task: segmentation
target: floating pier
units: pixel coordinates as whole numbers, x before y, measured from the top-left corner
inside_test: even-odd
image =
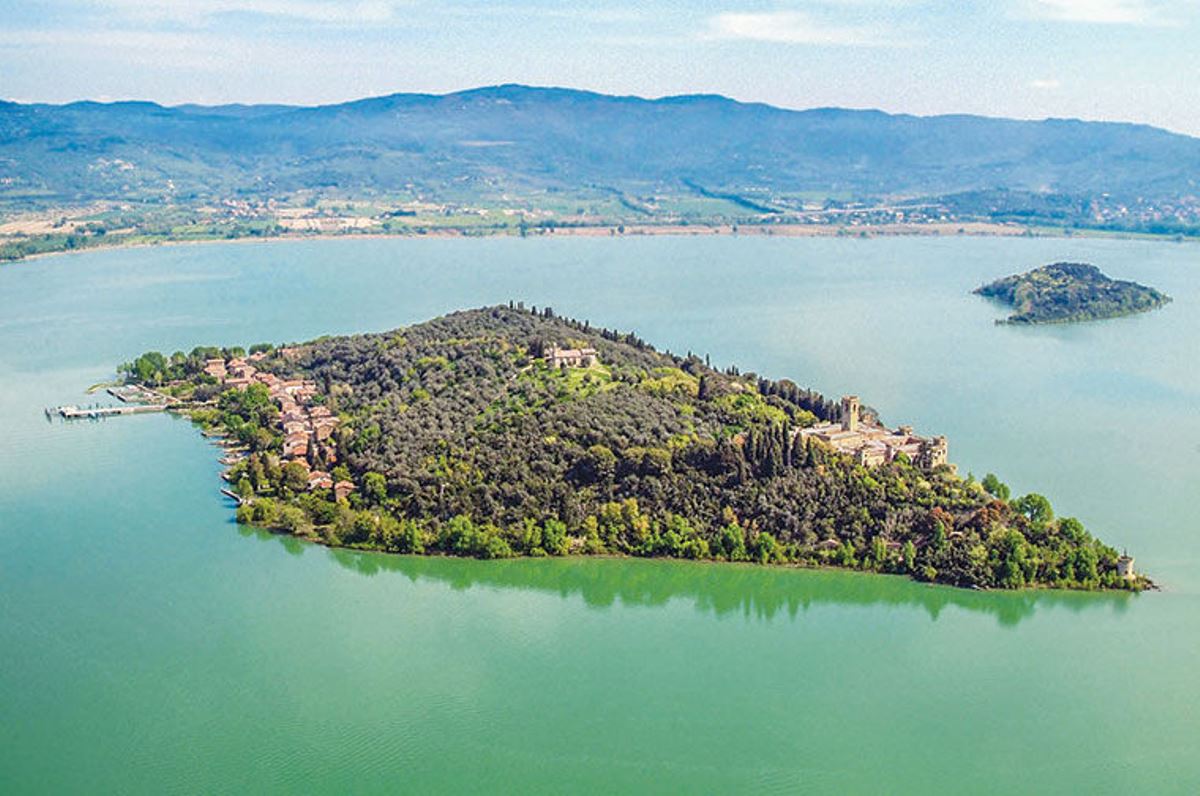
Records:
[[[99,419],[111,416],[152,413],[164,411],[178,404],[178,399],[142,385],[107,386],[106,391],[111,395],[121,401],[123,405],[81,407],[74,405],[51,407],[44,409],[48,419],[56,415],[66,420],[81,419]]]
[[[159,404],[141,404],[132,405],[97,407],[62,406],[51,409],[46,409],[47,416],[56,414],[65,419],[98,419],[110,416],[152,413],[166,410],[167,406]]]

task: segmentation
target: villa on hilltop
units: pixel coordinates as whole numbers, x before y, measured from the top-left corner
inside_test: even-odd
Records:
[[[582,348],[563,349],[553,345],[545,352],[545,359],[552,368],[588,368],[594,366],[598,361],[597,351],[593,348],[588,347]]]
[[[798,438],[818,440],[840,452],[853,455],[860,464],[871,467],[890,462],[902,453],[918,467],[929,469],[948,463],[948,443],[944,436],[925,438],[915,435],[911,426],[901,426],[894,431],[886,428],[876,421],[864,422],[861,417],[861,408],[858,396],[848,395],[841,399],[841,423],[828,422],[801,429],[797,433]]]

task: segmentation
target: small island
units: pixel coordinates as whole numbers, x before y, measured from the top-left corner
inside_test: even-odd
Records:
[[[1111,279],[1092,264],[1060,262],[1044,266],[1024,273],[1003,278],[973,290],[975,294],[1000,300],[1015,310],[1014,314],[996,323],[1015,324],[1062,323],[1113,318],[1157,309],[1170,302],[1170,297],[1153,288],[1129,281]]]
[[[287,347],[196,348],[189,354],[147,353],[120,368],[130,387],[169,402],[226,447],[226,494],[238,502],[237,520],[330,545],[402,553],[501,558],[515,556],[620,555],[836,567],[905,575],[925,581],[975,588],[1032,587],[1141,590],[1151,585],[1127,557],[1092,537],[1077,519],[1055,516],[1048,499],[1036,493],[1013,499],[1000,479],[963,477],[949,461],[945,437],[917,435],[910,426],[888,427],[854,395],[833,401],[794,383],[711,366],[706,357],[660,352],[638,337],[511,304],[455,313],[393,332],[326,338]]]

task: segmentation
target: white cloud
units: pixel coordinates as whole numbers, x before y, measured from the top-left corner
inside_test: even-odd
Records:
[[[1146,0],[1027,0],[1027,14],[1035,18],[1059,21],[1110,24],[1145,25],[1161,21],[1157,10]]]
[[[0,32],[0,46],[19,48],[58,47],[64,48],[83,47],[102,47],[116,50],[129,49],[150,49],[167,51],[197,48],[213,44],[214,38],[187,33],[116,30],[93,31],[85,30],[65,30],[12,30]]]
[[[1036,90],[1047,91],[1052,91],[1061,88],[1061,81],[1054,79],[1034,79],[1029,84],[1030,87]]]
[[[90,0],[92,5],[117,13],[126,19],[200,24],[216,16],[240,14],[292,19],[307,22],[339,24],[382,22],[396,17],[396,7],[406,3],[384,0],[362,0],[346,2],[335,0],[185,0]]]
[[[708,19],[708,29],[702,34],[703,38],[711,40],[745,40],[774,43],[837,46],[880,46],[899,43],[873,28],[830,24],[816,19],[805,13],[793,11],[778,11],[774,12],[732,12],[716,14]]]
[[[118,64],[161,71],[165,69],[187,70],[207,80],[217,73],[228,73],[231,64],[255,64],[264,74],[280,72],[288,64],[295,64],[295,50],[287,45],[257,38],[197,31],[91,30],[27,30],[23,31],[0,31],[0,50],[26,51],[30,58],[52,58],[59,61],[70,57],[101,64]],[[321,63],[331,65],[349,60],[354,55],[333,47],[323,47],[318,53]]]

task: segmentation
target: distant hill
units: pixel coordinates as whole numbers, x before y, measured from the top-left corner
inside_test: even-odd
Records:
[[[650,100],[563,89],[505,85],[442,95],[400,94],[316,107],[226,105],[165,107],[149,102],[80,102],[63,105],[0,103],[0,199],[7,204],[65,203],[101,198],[200,200],[228,196],[267,197],[311,189],[365,196],[418,189],[437,195],[472,195],[525,190],[713,193],[734,195],[766,210],[799,196],[916,197],[996,191],[1173,198],[1200,193],[1200,140],[1142,125],[1055,120],[1021,121],[960,115],[928,117],[829,108],[795,111],[703,94]]]

